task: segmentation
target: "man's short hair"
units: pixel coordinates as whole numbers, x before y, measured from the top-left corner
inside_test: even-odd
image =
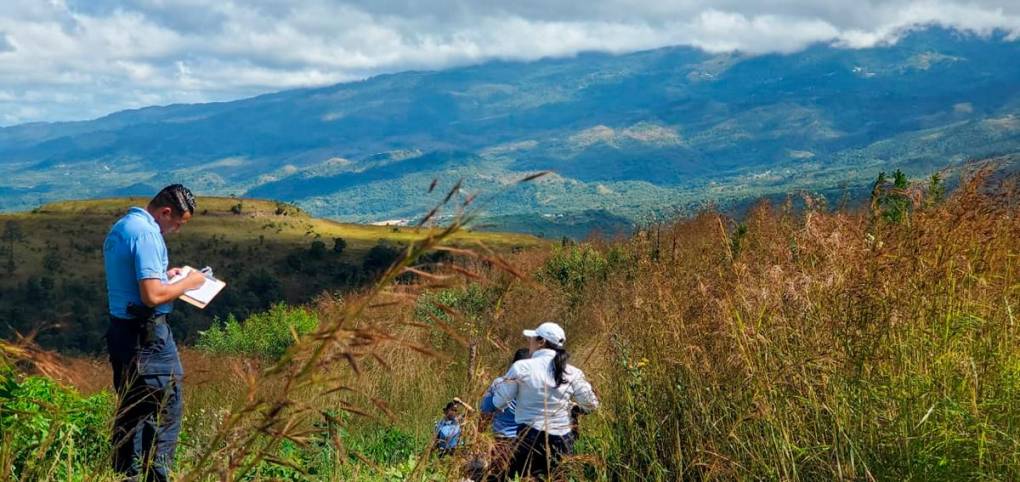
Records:
[[[186,212],[193,214],[197,206],[197,203],[193,194],[189,189],[180,184],[173,184],[165,187],[150,200],[150,205],[158,208],[165,207],[170,207],[176,216],[181,216]]]

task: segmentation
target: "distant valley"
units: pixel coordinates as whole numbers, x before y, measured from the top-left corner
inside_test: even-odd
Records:
[[[917,178],[970,160],[1020,152],[1020,44],[995,35],[985,38],[932,27],[910,33],[894,45],[856,50],[819,45],[791,55],[712,54],[689,48],[667,48],[624,55],[590,54],[527,63],[499,62],[435,72],[406,72],[321,88],[291,90],[232,102],[154,107],[115,113],[93,121],[19,125],[0,129],[0,211],[24,210],[64,199],[149,195],[170,181],[182,181],[201,193],[291,201],[314,215],[352,222],[417,219],[462,178],[464,195],[479,194],[480,224],[550,236],[582,236],[590,230],[614,231],[714,203],[724,206],[800,190],[861,197],[878,172],[900,169]],[[522,177],[545,169],[555,173],[531,183],[515,184]],[[440,188],[427,191],[434,178]]]

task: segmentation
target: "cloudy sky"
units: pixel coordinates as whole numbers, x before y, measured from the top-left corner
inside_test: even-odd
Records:
[[[727,0],[707,2],[688,0],[291,0],[0,0],[0,126],[36,121],[89,119],[122,109],[158,104],[226,100],[295,87],[328,84],[408,69],[433,69],[480,62],[489,59],[532,59],[591,50],[624,52],[670,45],[692,45],[712,51],[793,52],[813,42],[828,42],[851,49],[895,41],[897,34],[912,26],[933,23],[985,34],[1001,28],[1015,37],[1020,33],[1020,0]]]

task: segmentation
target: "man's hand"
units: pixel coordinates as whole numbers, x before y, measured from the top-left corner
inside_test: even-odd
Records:
[[[152,307],[169,302],[179,297],[186,291],[200,287],[205,282],[205,278],[200,272],[192,271],[185,279],[173,284],[166,284],[161,280],[157,278],[144,279],[139,281],[139,289],[142,300],[145,305]]]
[[[188,290],[195,289],[203,285],[206,279],[200,272],[192,270],[185,279],[179,282],[183,286]]]
[[[179,275],[183,272],[183,269],[178,267],[174,267],[176,268],[170,268],[167,272],[167,279],[171,279]]]

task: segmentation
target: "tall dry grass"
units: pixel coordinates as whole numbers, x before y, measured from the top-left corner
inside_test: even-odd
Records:
[[[528,275],[517,279],[497,270],[475,280],[500,291],[499,302],[484,314],[480,370],[468,377],[470,350],[449,344],[444,351],[458,362],[437,367],[415,365],[404,374],[390,373],[384,383],[415,390],[434,407],[451,394],[450,384],[428,384],[452,369],[463,380],[457,394],[477,400],[488,381],[502,370],[523,329],[550,318],[565,324],[574,363],[587,372],[603,400],[603,410],[583,419],[580,452],[567,475],[579,479],[626,480],[1020,480],[1020,341],[1016,314],[1020,299],[1020,223],[1015,180],[978,173],[942,204],[928,203],[920,190],[904,193],[915,200],[910,216],[895,224],[880,213],[833,211],[809,197],[802,201],[806,208],[758,203],[740,224],[710,210],[692,218],[645,229],[629,240],[569,247],[558,253],[530,252],[510,260]],[[565,259],[576,264],[577,276],[550,276]],[[485,434],[468,437],[474,444],[485,445]],[[409,405],[419,419],[429,413]],[[602,257],[575,253],[592,249]]]
[[[730,221],[715,213],[647,230],[622,245],[633,261],[604,282],[590,286],[577,310],[568,315],[568,333],[606,325],[594,341],[604,347],[600,367],[614,383],[603,386],[606,410],[592,449],[606,461],[611,478],[638,480],[706,479],[859,480],[902,480],[1020,479],[1020,341],[1015,310],[1020,302],[1020,231],[1015,184],[1003,184],[981,174],[943,204],[925,209],[919,204],[907,223],[890,225],[871,213],[830,212],[809,207],[805,212],[760,203],[747,215],[746,233],[735,243]]]
[[[903,223],[891,223],[875,212],[831,211],[808,197],[805,210],[759,203],[740,224],[715,212],[644,229],[630,239],[519,253],[506,260],[484,249],[456,252],[460,261],[431,269],[413,264],[421,253],[441,246],[444,237],[460,228],[460,222],[413,246],[374,288],[339,302],[325,295],[316,306],[323,323],[314,335],[303,338],[275,365],[234,363],[233,373],[223,368],[230,390],[215,389],[191,400],[189,419],[215,412],[215,420],[189,440],[181,466],[181,480],[271,479],[259,467],[290,464],[281,449],[321,443],[323,421],[344,425],[322,449],[333,461],[333,471],[306,475],[325,480],[454,479],[491,440],[473,414],[466,425],[466,448],[456,457],[437,460],[429,453],[430,429],[444,403],[455,395],[476,404],[489,381],[504,370],[511,352],[523,342],[519,330],[551,319],[565,325],[573,363],[587,372],[604,404],[598,412],[583,418],[578,452],[562,475],[578,480],[1020,480],[1020,345],[1015,316],[1020,299],[1020,224],[1015,184],[979,174],[940,205],[919,201]],[[397,475],[349,449],[341,433],[353,437],[392,427],[418,441],[413,462]],[[470,316],[446,305],[444,318],[422,318],[415,308],[423,292],[464,289],[470,282],[483,286],[488,303]]]

